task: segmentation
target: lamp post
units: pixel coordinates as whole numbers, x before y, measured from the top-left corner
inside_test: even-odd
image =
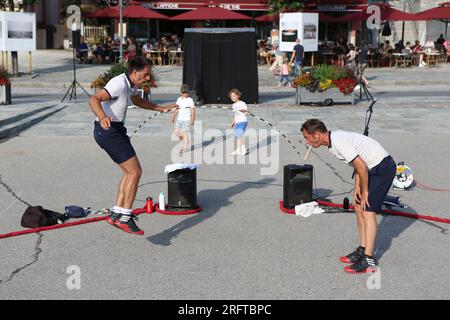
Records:
[[[119,62],[122,63],[123,61],[123,0],[119,0],[119,27],[120,25],[119,30],[120,48],[120,57]]]
[[[115,2],[114,3],[118,2],[119,10],[119,39],[120,43],[119,52],[120,57],[119,60],[120,63],[123,62],[123,4],[123,0],[105,0],[105,1],[111,8],[111,2]]]
[[[402,35],[401,37],[402,41],[402,45],[404,45],[404,38],[405,24],[405,20],[403,20],[402,23]],[[406,12],[406,6],[407,2],[406,0],[402,0],[403,6],[403,11]]]

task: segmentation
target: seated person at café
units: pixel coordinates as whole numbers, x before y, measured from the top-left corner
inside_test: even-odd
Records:
[[[445,39],[443,35],[444,34],[440,34],[440,36],[436,41],[436,49],[441,50],[442,50],[444,41],[445,41]]]
[[[150,40],[149,38],[142,48],[142,54],[148,58],[148,56],[153,49],[153,46],[151,42],[151,38]]]
[[[423,47],[425,48],[423,49],[430,51],[435,49],[435,44],[433,40],[432,41],[432,37],[428,37],[426,42],[425,43]]]
[[[411,48],[413,56],[414,62],[413,64],[417,66],[421,64],[423,57],[420,53],[422,50],[422,48],[419,41],[417,40],[416,39],[415,43]]]
[[[132,58],[136,56],[136,45],[134,40],[130,37],[130,39],[127,39],[128,46],[127,47],[127,52],[124,53],[124,57],[125,61],[127,61]]]
[[[405,49],[404,47],[401,51],[401,53],[406,54],[409,56],[411,56],[413,51],[410,45],[410,42],[406,42],[406,44]]]
[[[162,64],[163,65],[168,65],[169,63],[169,55],[168,42],[166,45],[162,45],[161,50],[160,48],[160,53]]]
[[[93,61],[95,64],[99,64],[103,63],[103,59],[104,59],[106,55],[106,51],[102,43],[98,42],[95,49],[92,53],[92,57]]]
[[[88,61],[88,54],[89,48],[87,44],[85,43],[84,38],[85,37],[80,37],[80,43],[78,47],[76,49],[76,57],[78,62],[81,63],[87,63]]]
[[[432,37],[427,37],[427,41],[426,42],[422,47],[420,52],[418,52],[419,56],[419,67],[423,67],[427,65],[427,64],[424,60],[424,55],[423,51],[425,51],[429,53],[435,49],[435,45],[433,39],[432,41]]]
[[[394,53],[401,53],[402,51],[405,47],[403,44],[403,42],[404,41],[400,40],[395,44]]]
[[[445,51],[448,55],[450,52],[450,45],[448,40],[446,38],[443,43],[443,47]]]
[[[388,63],[389,64],[393,51],[393,47],[390,45],[390,41],[388,40],[386,40],[384,45],[382,49],[381,56],[381,60],[380,64],[385,67]]]

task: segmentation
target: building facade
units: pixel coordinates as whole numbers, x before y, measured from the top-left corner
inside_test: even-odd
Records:
[[[64,23],[66,15],[65,8],[67,1],[61,0],[41,0],[35,7],[38,29],[38,48],[61,48],[67,46],[69,33]],[[373,34],[374,41],[383,41],[388,39],[394,42],[400,41],[403,32],[405,42],[418,40],[423,44],[427,36],[437,39],[440,34],[450,35],[447,24],[437,20],[430,21],[406,21],[403,26],[402,22],[390,22],[392,33],[390,37],[382,37],[381,33]],[[191,22],[155,21],[137,21],[129,24],[128,33],[133,34],[139,31],[157,37],[161,34],[178,33],[186,27],[191,27]],[[158,0],[156,1],[141,1],[146,6],[168,16],[173,16],[208,4],[210,0]],[[268,6],[266,0],[217,0],[216,2],[222,7],[240,12],[253,18],[267,14]],[[312,9],[329,14],[355,11],[367,4],[367,0],[323,0]],[[441,1],[431,0],[384,0],[397,9],[412,13],[416,13],[436,6]],[[359,40],[361,32],[364,27],[361,22],[355,21],[340,26],[338,32],[347,32],[346,37],[349,42],[355,43]],[[95,23],[98,27],[102,26],[108,34],[116,33],[118,29],[117,22],[110,19],[102,19],[94,22],[83,19],[84,25]],[[275,22],[259,23],[253,22],[247,22],[245,26],[254,26],[258,31],[258,37],[270,36],[270,30],[277,26]],[[106,0],[80,0],[83,12],[93,11],[101,5],[106,5]],[[334,28],[327,30],[326,35],[332,41]],[[239,22],[227,22],[228,26],[239,26]],[[321,25],[324,29],[329,27],[326,23]],[[108,1],[113,4],[118,2],[110,0]]]

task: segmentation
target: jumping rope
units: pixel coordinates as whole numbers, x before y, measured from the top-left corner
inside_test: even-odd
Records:
[[[22,235],[57,229],[106,220],[108,216],[103,217],[89,218],[73,222],[63,223],[61,224],[18,231],[5,234],[0,234],[0,239]],[[450,224],[450,219],[446,219],[432,216],[427,216],[391,210],[382,210],[382,214],[387,214],[417,219],[426,220]],[[288,143],[292,147],[300,158],[301,154],[291,140],[283,133],[271,123],[252,113],[246,112],[251,116],[265,123],[278,132]],[[154,205],[154,210],[161,214],[175,215],[184,214],[193,214],[203,210],[200,208],[180,212],[176,211],[163,211],[159,209],[159,207],[156,202]],[[314,153],[318,159],[331,169],[332,173],[345,183],[352,184],[352,183],[344,179],[333,166],[324,160],[318,155]],[[167,113],[170,111],[161,111],[151,115],[142,122],[129,137],[130,139],[151,119],[162,113]],[[343,205],[317,199],[316,201],[321,205],[337,208],[343,208]],[[29,205],[29,204],[16,195],[9,186],[4,183],[0,177],[0,184],[4,186],[7,190],[11,194],[22,203]],[[213,106],[200,106],[199,108],[221,109],[232,110],[231,107],[211,105]],[[284,204],[280,200],[280,211],[290,214],[294,214],[296,210],[284,208]],[[133,214],[138,215],[146,212],[145,208],[133,209]],[[437,191],[450,191],[446,189],[437,189],[422,185],[417,187]],[[349,209],[353,209],[352,205]]]
[[[255,118],[265,123],[271,127],[279,133],[289,144],[292,147],[299,157],[302,157],[300,153],[297,149],[297,148],[289,138],[271,123],[260,117],[250,112],[246,112],[246,113]],[[150,120],[160,114],[169,112],[171,111],[161,111],[151,115],[139,124],[135,131],[130,135],[130,139]],[[224,106],[220,106],[212,105],[210,106],[204,105],[195,108],[205,109],[209,108],[210,109],[217,109],[232,110],[232,108],[230,107]]]

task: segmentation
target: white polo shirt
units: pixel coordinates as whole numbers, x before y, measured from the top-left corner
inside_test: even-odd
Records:
[[[344,161],[349,164],[351,162],[359,155],[364,160],[367,165],[369,170],[379,164],[383,159],[390,154],[375,140],[367,136],[358,133],[339,130],[329,132],[330,138],[330,144],[329,151],[339,159]]]
[[[175,103],[179,106],[177,120],[180,121],[191,121],[191,108],[195,108],[195,106],[192,98],[190,97],[185,98],[183,97],[179,97]]]
[[[132,86],[131,79],[124,73],[113,78],[108,82],[104,88],[109,94],[111,98],[110,100],[101,102],[102,107],[104,111],[107,116],[111,117],[113,122],[124,122],[126,117],[127,106],[130,105],[129,101],[130,97],[138,95],[137,87]]]
[[[235,114],[235,123],[247,122],[247,118],[246,113],[241,112],[240,110],[248,110],[246,103],[242,101],[238,101],[234,103],[233,102],[232,108]]]

